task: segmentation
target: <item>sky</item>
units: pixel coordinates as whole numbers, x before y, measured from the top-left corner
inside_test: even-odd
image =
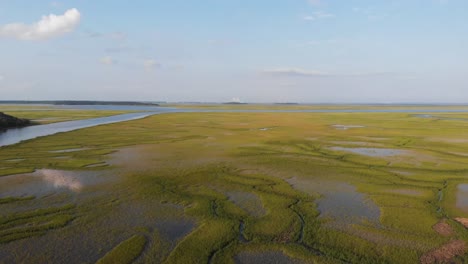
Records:
[[[468,1],[464,0],[137,0],[133,1],[113,0],[60,0],[56,1],[0,0],[0,100],[114,100],[188,102],[219,102],[236,101],[245,102],[354,103],[468,103]]]

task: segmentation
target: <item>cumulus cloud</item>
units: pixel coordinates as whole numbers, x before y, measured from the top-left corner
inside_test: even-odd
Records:
[[[161,65],[154,60],[152,59],[148,59],[144,61],[143,64],[146,70],[147,68],[147,70],[155,68],[160,66]]]
[[[16,23],[7,24],[0,27],[0,37],[7,38],[12,38],[22,40],[37,40],[46,39],[59,36],[73,31],[79,23],[81,15],[77,9],[73,8],[68,10],[62,15],[57,15],[51,14],[47,16],[43,16],[40,20],[32,24]]]
[[[113,58],[109,56],[104,56],[106,57],[103,57],[99,60],[102,64],[109,65],[115,64],[116,62]]]
[[[331,76],[328,73],[314,70],[308,70],[296,68],[280,68],[276,69],[272,69],[264,70],[262,72],[265,74],[276,76],[280,76],[303,77],[318,77]]]

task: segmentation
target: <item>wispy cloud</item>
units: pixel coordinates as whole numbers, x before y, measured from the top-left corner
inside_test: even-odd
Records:
[[[369,7],[364,8],[362,7],[354,7],[353,6],[352,11],[358,14],[361,14],[365,16],[370,20],[380,20],[389,17],[389,15],[384,13],[380,13],[376,12],[373,8]]]
[[[143,65],[146,70],[149,70],[162,66],[158,63],[153,59],[148,59],[143,61]]]
[[[110,56],[106,56],[99,59],[100,63],[107,65],[112,65],[116,63],[116,61]]]
[[[320,77],[331,76],[328,73],[314,70],[308,70],[297,68],[279,68],[275,69],[271,69],[263,70],[262,73],[274,76],[305,77]]]
[[[316,19],[315,18],[314,16],[306,15],[308,16],[304,16],[303,19],[304,20],[312,21]]]
[[[303,16],[303,20],[312,21],[324,19],[333,18],[336,16],[333,14],[322,11],[316,11],[309,15]]]
[[[344,40],[340,39],[318,39],[316,40],[311,40],[303,42],[298,43],[294,46],[297,47],[307,47],[311,46],[328,45],[333,45],[345,42]]]
[[[84,37],[93,38],[99,38],[104,36],[104,34],[98,32],[87,30],[85,30],[83,34]]]
[[[269,75],[279,77],[347,77],[351,78],[356,77],[356,78],[363,77],[402,77],[407,75],[400,74],[393,72],[384,72],[386,71],[376,72],[348,73],[333,73],[324,71],[303,69],[299,68],[278,68],[274,69],[261,70],[261,73]]]
[[[46,39],[59,36],[73,31],[80,22],[81,14],[76,8],[67,10],[63,15],[57,15],[51,14],[47,16],[43,16],[40,20],[32,24],[16,23],[12,23],[0,26],[0,37],[7,38],[12,38],[22,40],[37,40]]]
[[[127,34],[124,32],[119,31],[108,33],[102,33],[90,30],[85,30],[83,35],[85,36],[83,37],[94,38],[107,38],[112,40],[121,41],[125,41],[127,38]]]
[[[118,32],[113,32],[107,35],[110,38],[116,40],[126,40],[127,38],[127,34],[125,32],[117,31]]]
[[[133,50],[134,48],[131,47],[126,44],[121,44],[115,47],[110,47],[105,49],[105,52],[112,53],[118,53],[129,52]]]
[[[322,4],[322,0],[307,0],[308,3],[312,5],[318,5]]]
[[[58,7],[62,6],[62,3],[57,1],[52,1],[51,3],[50,1],[50,6],[54,8],[58,8]]]

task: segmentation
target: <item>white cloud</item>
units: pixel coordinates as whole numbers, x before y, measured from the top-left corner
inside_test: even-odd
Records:
[[[0,37],[9,38],[13,38],[23,40],[37,40],[46,39],[62,35],[73,31],[80,21],[81,14],[76,8],[67,10],[63,15],[57,15],[51,14],[47,16],[43,16],[39,21],[32,24],[16,23],[7,24],[0,27]]]
[[[307,77],[321,77],[330,76],[330,74],[324,72],[313,70],[308,70],[297,68],[280,68],[276,69],[273,69],[263,70],[262,73],[267,74],[275,76],[283,76],[302,77],[300,76]]]
[[[104,56],[106,57],[102,57],[99,61],[103,64],[107,65],[111,65],[116,63],[113,58],[109,56]]]
[[[360,14],[365,16],[370,20],[380,20],[389,17],[389,15],[387,14],[383,14],[378,12],[372,8],[368,7],[367,8],[357,7],[353,7],[352,10],[354,12],[357,14]]]
[[[318,11],[313,13],[315,17],[320,18],[331,18],[336,16],[333,14],[321,11]]]
[[[143,64],[146,70],[147,68],[147,70],[152,69],[158,67],[160,67],[160,64],[155,61],[156,60],[150,59],[148,59],[144,61]]]
[[[393,72],[384,72],[386,71],[378,72],[373,72],[351,73],[333,73],[314,70],[310,70],[298,68],[279,68],[275,69],[262,70],[262,73],[278,77],[333,77],[356,78],[381,77],[393,77],[398,78],[411,76],[409,75],[401,74]]]
[[[312,21],[317,19],[313,16],[312,16],[308,15],[310,16],[304,16],[303,19],[304,20]]]

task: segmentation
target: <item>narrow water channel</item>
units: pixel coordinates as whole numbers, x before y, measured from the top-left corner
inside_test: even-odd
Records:
[[[100,125],[132,120],[139,119],[152,115],[161,113],[163,112],[146,112],[144,113],[133,113],[117,115],[113,116],[89,119],[72,121],[62,122],[18,128],[9,129],[3,132],[0,132],[0,147],[11,145],[27,140],[50,135],[62,132],[67,132],[79,129],[91,127]]]

